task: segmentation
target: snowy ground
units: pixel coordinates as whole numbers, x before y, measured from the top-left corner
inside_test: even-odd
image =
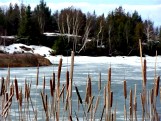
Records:
[[[55,51],[50,48],[44,46],[40,46],[32,45],[28,46],[24,44],[18,43],[19,44],[14,44],[7,46],[2,46],[1,44],[0,48],[0,52],[1,51],[12,54],[15,53],[29,53],[38,54],[45,57],[46,58],[48,58],[52,63],[53,61],[55,57],[56,56],[52,56],[51,53],[52,53]]]

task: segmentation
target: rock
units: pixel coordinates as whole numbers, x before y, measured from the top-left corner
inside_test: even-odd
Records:
[[[0,53],[0,67],[9,67],[7,66],[14,67],[36,67],[39,63],[39,66],[47,66],[51,65],[51,62],[47,59],[38,54],[25,53],[21,54],[4,54]]]

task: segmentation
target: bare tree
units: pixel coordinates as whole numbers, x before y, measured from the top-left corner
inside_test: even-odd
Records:
[[[65,35],[65,34],[69,34],[67,35],[68,41],[69,42],[71,41],[71,37],[72,37],[73,43],[73,51],[76,51],[77,49],[77,42],[79,37],[80,39],[80,29],[82,28],[83,22],[83,12],[82,14],[81,10],[77,10],[72,7],[69,7],[69,8],[62,10],[58,18],[59,18],[58,23],[58,25],[60,32],[61,33]]]
[[[151,41],[152,40],[154,36],[153,23],[149,20],[145,20],[144,25],[144,34],[145,34],[147,38],[147,42]]]
[[[91,26],[92,16],[88,14],[87,17],[86,23],[85,30],[82,40],[82,44],[83,42],[82,46],[78,52],[79,53],[85,48],[88,41],[89,41],[88,37],[91,29],[92,24]]]

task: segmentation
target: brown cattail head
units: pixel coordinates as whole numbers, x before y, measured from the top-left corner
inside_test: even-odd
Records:
[[[57,77],[59,81],[60,78],[62,65],[62,58],[60,58],[58,68],[58,77]]]
[[[2,77],[1,82],[1,87],[0,90],[1,88],[0,92],[1,90],[0,95],[1,97],[3,95],[5,90],[4,77]]]
[[[59,97],[60,89],[60,78],[62,65],[62,58],[60,58],[58,69],[58,73],[57,77],[58,75],[57,79],[58,77],[57,88],[57,93]]]
[[[50,91],[52,97],[53,95],[53,86],[51,78],[50,80]]]
[[[108,84],[107,88],[108,90],[108,94],[110,94],[111,90],[111,66],[108,71]]]
[[[19,104],[21,108],[22,106],[22,88],[19,93]]]
[[[66,76],[66,91],[68,91],[69,83],[69,71],[67,69]]]
[[[53,80],[52,85],[53,91],[55,91],[55,73],[53,73],[53,77],[52,82]]]
[[[108,81],[111,82],[111,66],[108,70]]]
[[[83,102],[78,89],[76,85],[75,84],[75,89],[80,103],[82,104]]]
[[[45,76],[44,74],[43,83],[43,93],[45,93],[45,89],[46,83]]]
[[[92,86],[91,81],[91,77],[89,75],[88,82],[88,96],[91,97],[92,97]]]
[[[146,79],[147,81],[146,76],[146,59],[144,59],[143,72],[143,85],[146,86]]]
[[[160,76],[158,76],[156,80],[155,87],[155,96],[158,96],[159,90],[159,86]]]
[[[19,96],[18,85],[17,79],[15,77],[15,81],[14,79],[15,84],[16,96],[17,100],[19,100]]]
[[[127,89],[126,84],[126,80],[124,80],[124,82],[123,86],[124,90],[123,89],[124,93],[124,97],[126,100],[127,96]]]
[[[110,99],[110,107],[112,107],[113,101],[113,92],[111,90]]]
[[[154,94],[154,90],[152,88],[150,92],[152,92],[150,94],[150,98],[151,104],[153,104]]]
[[[133,110],[132,95],[132,89],[130,89],[130,95],[129,106],[130,112],[130,116],[132,116]]]

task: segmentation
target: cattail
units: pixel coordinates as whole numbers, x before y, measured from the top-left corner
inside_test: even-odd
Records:
[[[108,81],[111,82],[111,66],[108,70]]]
[[[57,76],[58,80],[57,85],[57,91],[59,97],[60,89],[59,91],[60,85],[60,78],[62,65],[62,58],[60,58],[58,69],[58,76],[57,74],[58,78]]]
[[[143,72],[143,85],[146,86],[146,59],[144,59]]]
[[[142,93],[140,93],[141,102],[142,106],[142,112],[144,113],[145,112],[144,105],[144,101]]]
[[[160,76],[158,76],[156,80],[155,87],[155,95],[157,98],[159,91],[159,86]]]
[[[136,90],[136,85],[135,83],[135,87],[134,96],[134,110],[137,111],[137,103]]]
[[[50,93],[53,98],[53,86],[51,78],[50,80]]]
[[[98,91],[102,90],[101,89],[101,72],[99,73],[98,86]]]
[[[45,103],[46,111],[48,111],[48,100],[47,93],[45,99],[46,99]]]
[[[69,83],[69,71],[67,69],[66,76],[66,91],[68,91]]]
[[[88,105],[89,101],[89,74],[87,77],[86,90],[85,97],[85,101]]]
[[[70,74],[69,79],[70,77],[70,88],[71,86],[69,96],[71,99],[72,95],[72,88],[73,82],[73,78],[74,64],[74,52],[72,50],[71,55],[71,63]]]
[[[10,95],[14,94],[14,88],[13,81],[10,87]]]
[[[89,75],[88,82],[88,96],[91,97],[92,97],[92,86],[91,81],[91,77]]]
[[[132,90],[130,88],[130,98],[129,102],[130,110],[130,117],[132,118],[133,109],[132,96]]]
[[[108,71],[108,89],[107,87],[108,91],[108,94],[110,94],[111,90],[111,66]]]
[[[0,95],[1,97],[4,93],[5,88],[4,81],[4,77],[2,77],[1,84],[1,88],[0,89],[1,89],[0,91]]]
[[[14,81],[15,83],[16,96],[17,100],[19,99],[19,95],[18,91],[19,93],[18,89],[18,85],[16,77]]]
[[[6,91],[5,95],[6,93],[6,103],[8,100],[8,93]]]
[[[38,63],[37,70],[36,80],[36,84],[38,87],[39,75],[39,65]]]
[[[21,108],[22,106],[22,88],[19,93],[19,104]]]
[[[43,92],[45,95],[45,89],[46,83],[45,76],[44,74],[43,83]]]
[[[76,85],[75,84],[75,89],[80,103],[82,104],[83,102],[82,103],[82,98],[81,97],[78,89]]]
[[[53,86],[52,84],[53,88],[53,91],[55,91],[55,73],[53,73],[53,77],[52,79],[53,83],[52,81]]]
[[[126,85],[126,80],[124,80],[124,82],[123,86],[124,90],[123,89],[124,93],[124,97],[126,100],[127,96],[127,92]]]
[[[106,85],[104,88],[104,105],[106,108]]]
[[[62,64],[62,56],[59,61],[58,70],[58,77],[57,77],[59,81],[60,79],[61,72]]]
[[[150,97],[151,101],[150,99],[152,105],[153,103],[154,95],[154,91],[155,90],[151,89],[151,93]]]
[[[41,91],[41,96],[43,104],[44,110],[46,113],[46,105],[43,94]]]
[[[111,90],[110,99],[110,107],[112,107],[113,101],[113,92]]]

